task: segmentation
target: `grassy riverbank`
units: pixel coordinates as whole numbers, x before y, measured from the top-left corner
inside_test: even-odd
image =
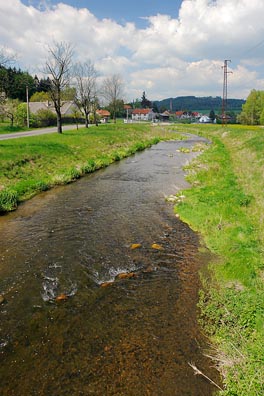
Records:
[[[83,128],[78,130],[66,131],[61,135],[56,133],[47,135],[0,141],[0,155],[1,159],[0,170],[0,213],[15,209],[20,202],[41,191],[47,190],[56,185],[69,183],[85,174],[106,166],[111,163],[152,145],[163,139],[170,139],[177,136],[161,127],[152,127],[148,124],[108,124],[97,127],[93,126],[88,129]]]
[[[202,234],[205,244],[215,255],[208,272],[202,274],[204,287],[200,297],[201,318],[204,328],[211,337],[216,348],[214,358],[222,373],[225,390],[219,394],[227,396],[259,396],[264,394],[264,263],[263,259],[264,233],[263,213],[264,203],[264,181],[263,177],[264,157],[264,129],[257,127],[228,126],[224,128],[216,126],[196,126],[192,125],[181,130],[209,137],[213,143],[189,168],[189,179],[193,185],[192,189],[184,191],[185,200],[175,208],[181,218]]]

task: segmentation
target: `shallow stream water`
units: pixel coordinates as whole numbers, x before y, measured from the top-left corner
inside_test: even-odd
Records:
[[[180,147],[192,147],[201,140],[195,137],[188,141],[160,143],[152,148],[81,179],[77,182],[42,194],[20,206],[16,212],[0,217],[0,293],[6,299],[0,306],[0,396],[28,396],[32,395],[51,396],[104,395],[141,396],[149,395],[210,396],[216,388],[202,376],[195,375],[188,363],[193,363],[211,378],[217,381],[217,374],[208,358],[204,356],[206,342],[197,325],[197,296],[199,285],[198,270],[207,263],[207,256],[198,251],[199,243],[198,236],[174,216],[172,204],[165,201],[165,197],[187,187],[182,169],[197,153],[184,153],[177,151]]]

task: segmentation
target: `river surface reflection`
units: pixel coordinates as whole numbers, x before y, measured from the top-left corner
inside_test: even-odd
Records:
[[[15,212],[0,218],[1,253],[0,270],[0,294],[4,295],[6,301],[0,305],[0,395],[5,396],[123,395],[128,396],[160,395],[199,396],[213,395],[214,387],[201,376],[195,376],[189,362],[194,363],[212,379],[218,378],[210,361],[202,354],[206,343],[199,331],[196,319],[196,306],[199,283],[198,270],[206,263],[207,257],[198,252],[198,236],[173,215],[173,206],[163,198],[188,186],[181,168],[198,153],[178,153],[179,146],[193,147],[200,138],[187,141],[161,143],[145,151],[86,177],[73,184],[44,193],[24,204]]]

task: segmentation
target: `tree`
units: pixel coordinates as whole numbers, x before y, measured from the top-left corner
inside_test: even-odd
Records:
[[[120,76],[116,74],[109,77],[104,80],[102,88],[102,95],[106,100],[111,108],[112,112],[112,116],[114,120],[115,123],[116,121],[116,115],[120,101],[121,99],[122,101],[123,89],[123,82]]]
[[[96,126],[98,126],[98,121],[99,117],[96,112],[98,110],[99,106],[99,101],[97,97],[95,96],[91,103],[91,110],[93,118],[93,121]]]
[[[262,118],[261,115],[264,108],[264,91],[258,91],[254,89],[250,92],[245,104],[242,107],[242,111],[238,117],[238,121],[242,123],[242,124],[251,125],[259,125]]]
[[[3,104],[3,109],[5,117],[9,119],[11,127],[13,127],[16,114],[18,106],[19,106],[19,100],[15,99],[8,99],[10,100],[6,100],[4,106]]]
[[[141,104],[141,108],[146,109],[144,108],[149,108],[153,105],[152,104],[146,97],[145,90],[142,95]]]
[[[209,118],[210,118],[213,123],[215,119],[216,118],[214,110],[212,109],[209,114]]]
[[[30,98],[30,102],[46,102],[51,99],[50,98],[50,97],[48,93],[49,92],[40,91],[42,92],[35,92]]]
[[[73,54],[73,49],[71,44],[64,42],[56,42],[53,47],[49,47],[49,56],[47,60],[46,59],[45,70],[46,74],[50,75],[51,84],[50,89],[50,95],[53,102],[57,117],[57,129],[58,133],[62,133],[62,117],[61,113],[62,101],[62,92],[65,88],[69,86],[71,77],[70,73]]]
[[[25,103],[19,103],[17,107],[15,113],[15,118],[16,124],[22,127],[27,126],[27,119],[28,115],[27,110],[27,104]],[[34,127],[38,126],[37,116],[34,114],[30,113],[29,116],[29,125]]]
[[[111,115],[114,119],[114,112],[116,117],[122,117],[122,119],[125,115],[124,105],[124,101],[121,99],[119,99],[114,102],[115,103],[111,102],[107,107],[107,108],[111,114]]]
[[[92,105],[96,102],[97,94],[97,83],[96,81],[97,77],[97,73],[91,61],[84,63],[79,63],[74,66],[74,81],[76,89],[76,95],[75,102],[80,110],[85,116],[85,125],[88,129],[89,119],[89,115],[92,110]]]

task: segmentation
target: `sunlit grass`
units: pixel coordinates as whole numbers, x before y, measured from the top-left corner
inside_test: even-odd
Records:
[[[203,326],[217,347],[215,359],[223,375],[226,388],[220,395],[233,396],[252,396],[264,394],[264,349],[263,345],[264,327],[264,266],[263,245],[264,241],[263,210],[264,200],[263,196],[264,132],[261,127],[229,126],[224,128],[215,126],[197,126],[185,128],[190,132],[194,131],[211,139],[212,145],[189,168],[189,179],[195,188],[183,192],[187,199],[177,205],[176,210],[184,220],[201,233],[207,246],[217,256],[211,264],[209,273],[203,274],[204,288],[201,292],[200,307]]]

